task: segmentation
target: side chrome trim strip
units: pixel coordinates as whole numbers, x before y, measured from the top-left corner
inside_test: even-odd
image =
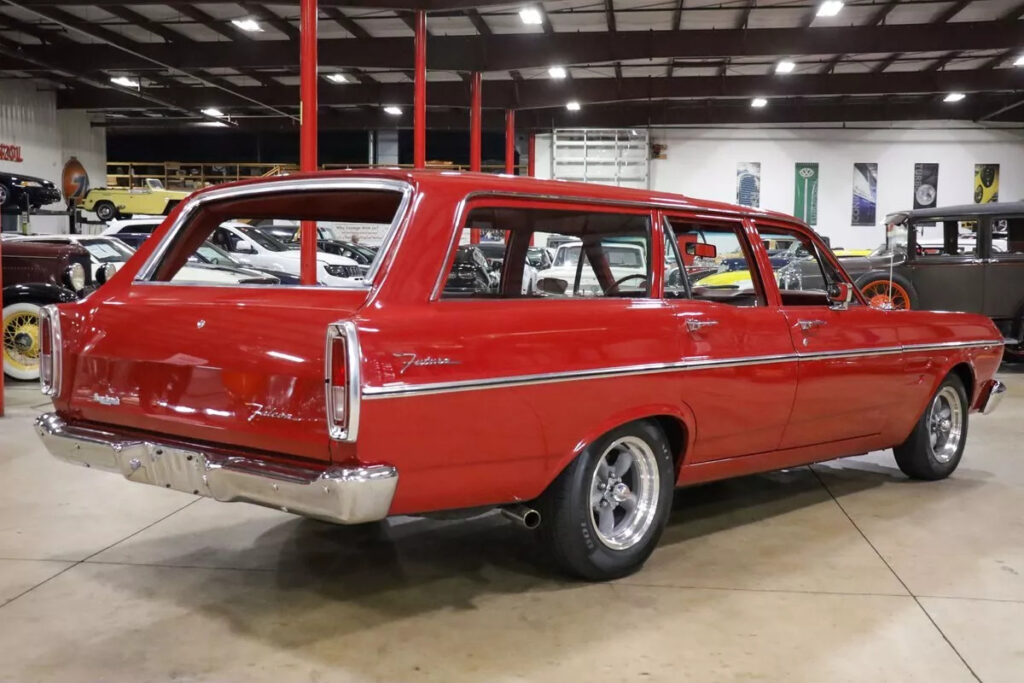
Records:
[[[439,382],[419,384],[395,383],[377,387],[365,386],[362,395],[364,400],[395,398],[560,382],[718,368],[727,368],[793,362],[807,362],[852,357],[895,355],[910,351],[938,350],[956,348],[992,347],[995,341],[971,341],[855,349],[810,353],[795,353],[713,359],[700,359],[572,371],[446,382]]]

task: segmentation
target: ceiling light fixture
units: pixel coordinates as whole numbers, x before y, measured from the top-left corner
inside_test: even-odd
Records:
[[[756,108],[763,108],[767,106],[768,100],[762,97],[755,97],[751,102],[751,107]]]
[[[339,73],[331,73],[326,76],[326,79],[331,82],[337,84],[347,83],[349,80],[345,74]]]
[[[569,101],[566,105],[567,110],[575,112],[575,111],[579,111],[581,107],[578,101],[572,100],[574,101]]]
[[[944,102],[949,103],[954,103],[962,101],[967,96],[963,93],[957,92],[951,92],[944,97]]]
[[[775,74],[788,74],[794,71],[796,65],[793,61],[789,60],[782,60],[776,64],[775,69]]]
[[[216,108],[206,108],[201,110],[202,113],[207,116],[217,118],[221,118],[225,116],[223,112]]]
[[[561,66],[551,66],[548,70],[549,76],[553,79],[565,79],[567,76],[567,72],[565,68]]]
[[[384,107],[384,112],[392,116],[399,116],[402,114],[402,110],[399,106],[390,105]]]
[[[527,25],[541,25],[543,21],[542,15],[539,9],[535,7],[525,7],[519,10],[519,15],[522,22]]]
[[[110,82],[116,85],[128,88],[139,88],[140,84],[139,81],[133,80],[127,77],[121,76],[110,78]]]
[[[826,0],[819,5],[816,16],[821,17],[835,17],[843,8],[845,3],[841,0]]]
[[[1016,60],[1013,63],[1014,66],[1024,66],[1024,54],[1018,56]]]
[[[263,32],[263,29],[259,22],[251,18],[244,18],[240,19],[235,19],[231,20],[232,24],[241,30],[247,32]]]

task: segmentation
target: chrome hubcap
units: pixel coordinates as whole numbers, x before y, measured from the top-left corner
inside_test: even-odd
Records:
[[[624,437],[615,441],[604,451],[593,474],[591,490],[591,517],[597,537],[605,546],[617,550],[628,549],[640,541],[653,524],[657,508],[659,489],[659,474],[655,455],[647,443],[635,437]]]
[[[930,407],[928,421],[929,440],[932,453],[937,460],[942,463],[947,463],[953,458],[958,450],[963,433],[964,413],[960,397],[954,388],[946,386],[937,394]]]

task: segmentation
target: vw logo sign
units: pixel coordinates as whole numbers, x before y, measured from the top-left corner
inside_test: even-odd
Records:
[[[799,175],[803,178],[808,179],[814,176],[814,169],[808,167],[804,167],[799,170]]]

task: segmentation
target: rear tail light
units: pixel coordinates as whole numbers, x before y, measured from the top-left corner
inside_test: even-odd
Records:
[[[44,394],[52,397],[59,394],[61,379],[61,342],[60,319],[55,306],[50,305],[42,308],[40,312],[40,325],[39,329],[40,357],[39,355],[41,389]]]
[[[361,356],[355,324],[350,322],[334,323],[328,327],[325,360],[325,374],[327,421],[331,439],[350,442],[356,441],[359,416],[361,379]]]

